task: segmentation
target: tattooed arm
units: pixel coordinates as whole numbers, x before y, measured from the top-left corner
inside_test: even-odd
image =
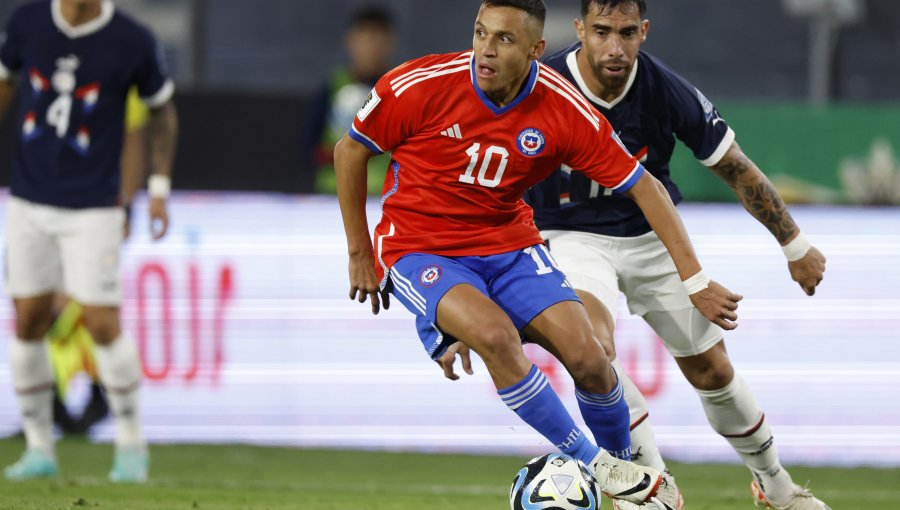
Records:
[[[735,141],[720,162],[711,169],[733,189],[744,208],[772,233],[781,246],[786,246],[801,235],[799,228],[788,211],[783,200],[767,177],[743,152]],[[792,277],[808,295],[814,295],[817,284],[822,280],[825,269],[825,258],[817,248],[811,246],[802,257],[787,264]]]
[[[177,112],[173,101],[169,100],[158,108],[151,109],[147,129],[151,178],[165,182],[165,192],[155,192],[152,180],[150,187],[151,200],[150,205],[151,230],[154,239],[162,238],[168,230],[169,220],[167,208],[168,185],[172,172],[178,128],[178,121]]]

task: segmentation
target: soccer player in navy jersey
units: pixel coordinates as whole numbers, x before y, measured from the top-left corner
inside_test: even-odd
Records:
[[[151,109],[148,127],[151,173],[149,184],[152,237],[161,239],[168,227],[167,201],[177,128],[177,114],[171,100],[174,88],[166,70],[160,48],[149,30],[117,11],[110,0],[42,0],[23,5],[14,11],[6,26],[5,40],[0,47],[0,115],[17,92],[20,106],[6,233],[6,289],[13,299],[16,316],[16,338],[11,343],[10,364],[28,446],[22,457],[3,471],[7,479],[19,480],[58,474],[52,435],[51,407],[53,379],[45,338],[52,319],[53,292],[60,288],[82,304],[85,324],[96,342],[97,369],[116,421],[116,451],[109,479],[118,482],[141,482],[147,479],[149,460],[146,443],[140,428],[138,392],[142,372],[136,346],[120,327],[119,249],[122,242],[125,214],[119,202],[120,165],[126,97],[133,84]]]
[[[681,506],[658,470],[620,461],[630,457],[629,415],[615,374],[576,295],[544,247],[529,207],[520,199],[525,190],[548,177],[562,163],[580,167],[600,184],[632,198],[655,228],[685,280],[697,280],[689,294],[707,319],[728,327],[735,326],[738,295],[705,278],[667,191],[626,151],[609,125],[562,75],[537,62],[545,46],[542,32],[546,9],[541,0],[483,0],[473,29],[473,50],[422,57],[399,66],[380,79],[334,152],[337,189],[348,243],[350,298],[371,301],[374,314],[389,292],[415,315],[419,337],[431,358],[442,363],[464,344],[482,356],[503,403],[560,449],[592,466],[605,493],[640,505],[657,496],[667,510]],[[545,348],[563,362],[574,379],[580,411],[602,450],[585,438],[539,369],[523,354],[520,332]],[[371,237],[366,216],[367,160],[389,150],[392,161],[383,188],[382,217]]]
[[[613,330],[620,290],[626,295],[630,312],[642,316],[661,338],[698,395],[712,427],[729,442],[753,474],[752,491],[756,502],[778,509],[821,510],[828,507],[807,490],[796,485],[780,463],[772,433],[748,386],[735,372],[726,353],[722,330],[703,318],[692,305],[669,255],[636,204],[611,193],[572,168],[563,167],[546,181],[528,191],[525,199],[535,210],[535,220],[552,253],[582,298],[611,358],[615,358]],[[579,42],[547,59],[545,63],[567,78],[606,117],[627,147],[665,187],[676,204],[682,197],[670,174],[669,163],[677,136],[701,162],[723,179],[735,192],[743,207],[770,231],[784,250],[790,275],[808,295],[813,295],[825,269],[825,257],[805,239],[775,188],[735,141],[735,134],[710,101],[701,92],[658,59],[640,50],[650,28],[644,0],[581,0],[582,19],[574,22]],[[665,467],[649,425],[646,401],[615,359],[631,414],[632,440],[636,461],[664,471]]]

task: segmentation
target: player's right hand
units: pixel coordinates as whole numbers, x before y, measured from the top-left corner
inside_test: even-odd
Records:
[[[169,225],[169,219],[167,207],[167,199],[160,197],[151,197],[149,204],[150,230],[152,239],[158,240],[164,237],[168,231]]]
[[[793,280],[797,282],[806,294],[810,296],[814,295],[817,287],[824,277],[826,258],[816,247],[812,246],[803,258],[788,263],[789,271]]]
[[[389,309],[390,305],[389,293],[380,287],[374,267],[374,256],[370,251],[358,256],[350,256],[349,267],[350,289],[349,296],[351,300],[358,300],[361,304],[371,297],[372,314],[378,314],[381,308],[382,301],[384,309]]]
[[[707,288],[690,295],[691,301],[704,317],[725,330],[734,330],[737,326],[737,314],[738,302],[742,300],[743,296],[732,292],[723,286],[714,281],[710,280]]]
[[[470,375],[474,373],[472,368],[470,354],[470,348],[461,342],[457,342],[449,346],[446,352],[436,361],[443,370],[445,378],[452,380],[458,380],[460,377],[455,372],[453,367],[455,362],[456,356],[458,354],[462,363],[462,367],[465,372]]]

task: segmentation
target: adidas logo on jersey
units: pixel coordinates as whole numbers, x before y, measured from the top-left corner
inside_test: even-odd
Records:
[[[461,131],[460,130],[458,122],[451,127],[441,132],[442,135],[457,139],[462,139]]]

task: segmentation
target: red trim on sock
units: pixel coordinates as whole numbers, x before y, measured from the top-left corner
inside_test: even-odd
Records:
[[[765,419],[765,415],[764,412],[758,423],[746,432],[737,434],[720,434],[726,438],[745,438],[750,436],[760,429]]]
[[[649,412],[647,412],[630,425],[630,430],[633,430],[647,419],[649,415]]]
[[[54,384],[53,380],[49,382],[26,388],[16,388],[15,390],[17,394],[22,395],[33,394],[42,392],[52,390]]]
[[[123,387],[118,387],[112,388],[114,387],[104,386],[106,391],[118,394],[125,394],[130,393],[138,389],[140,385],[140,379],[138,381],[130,385]]]

